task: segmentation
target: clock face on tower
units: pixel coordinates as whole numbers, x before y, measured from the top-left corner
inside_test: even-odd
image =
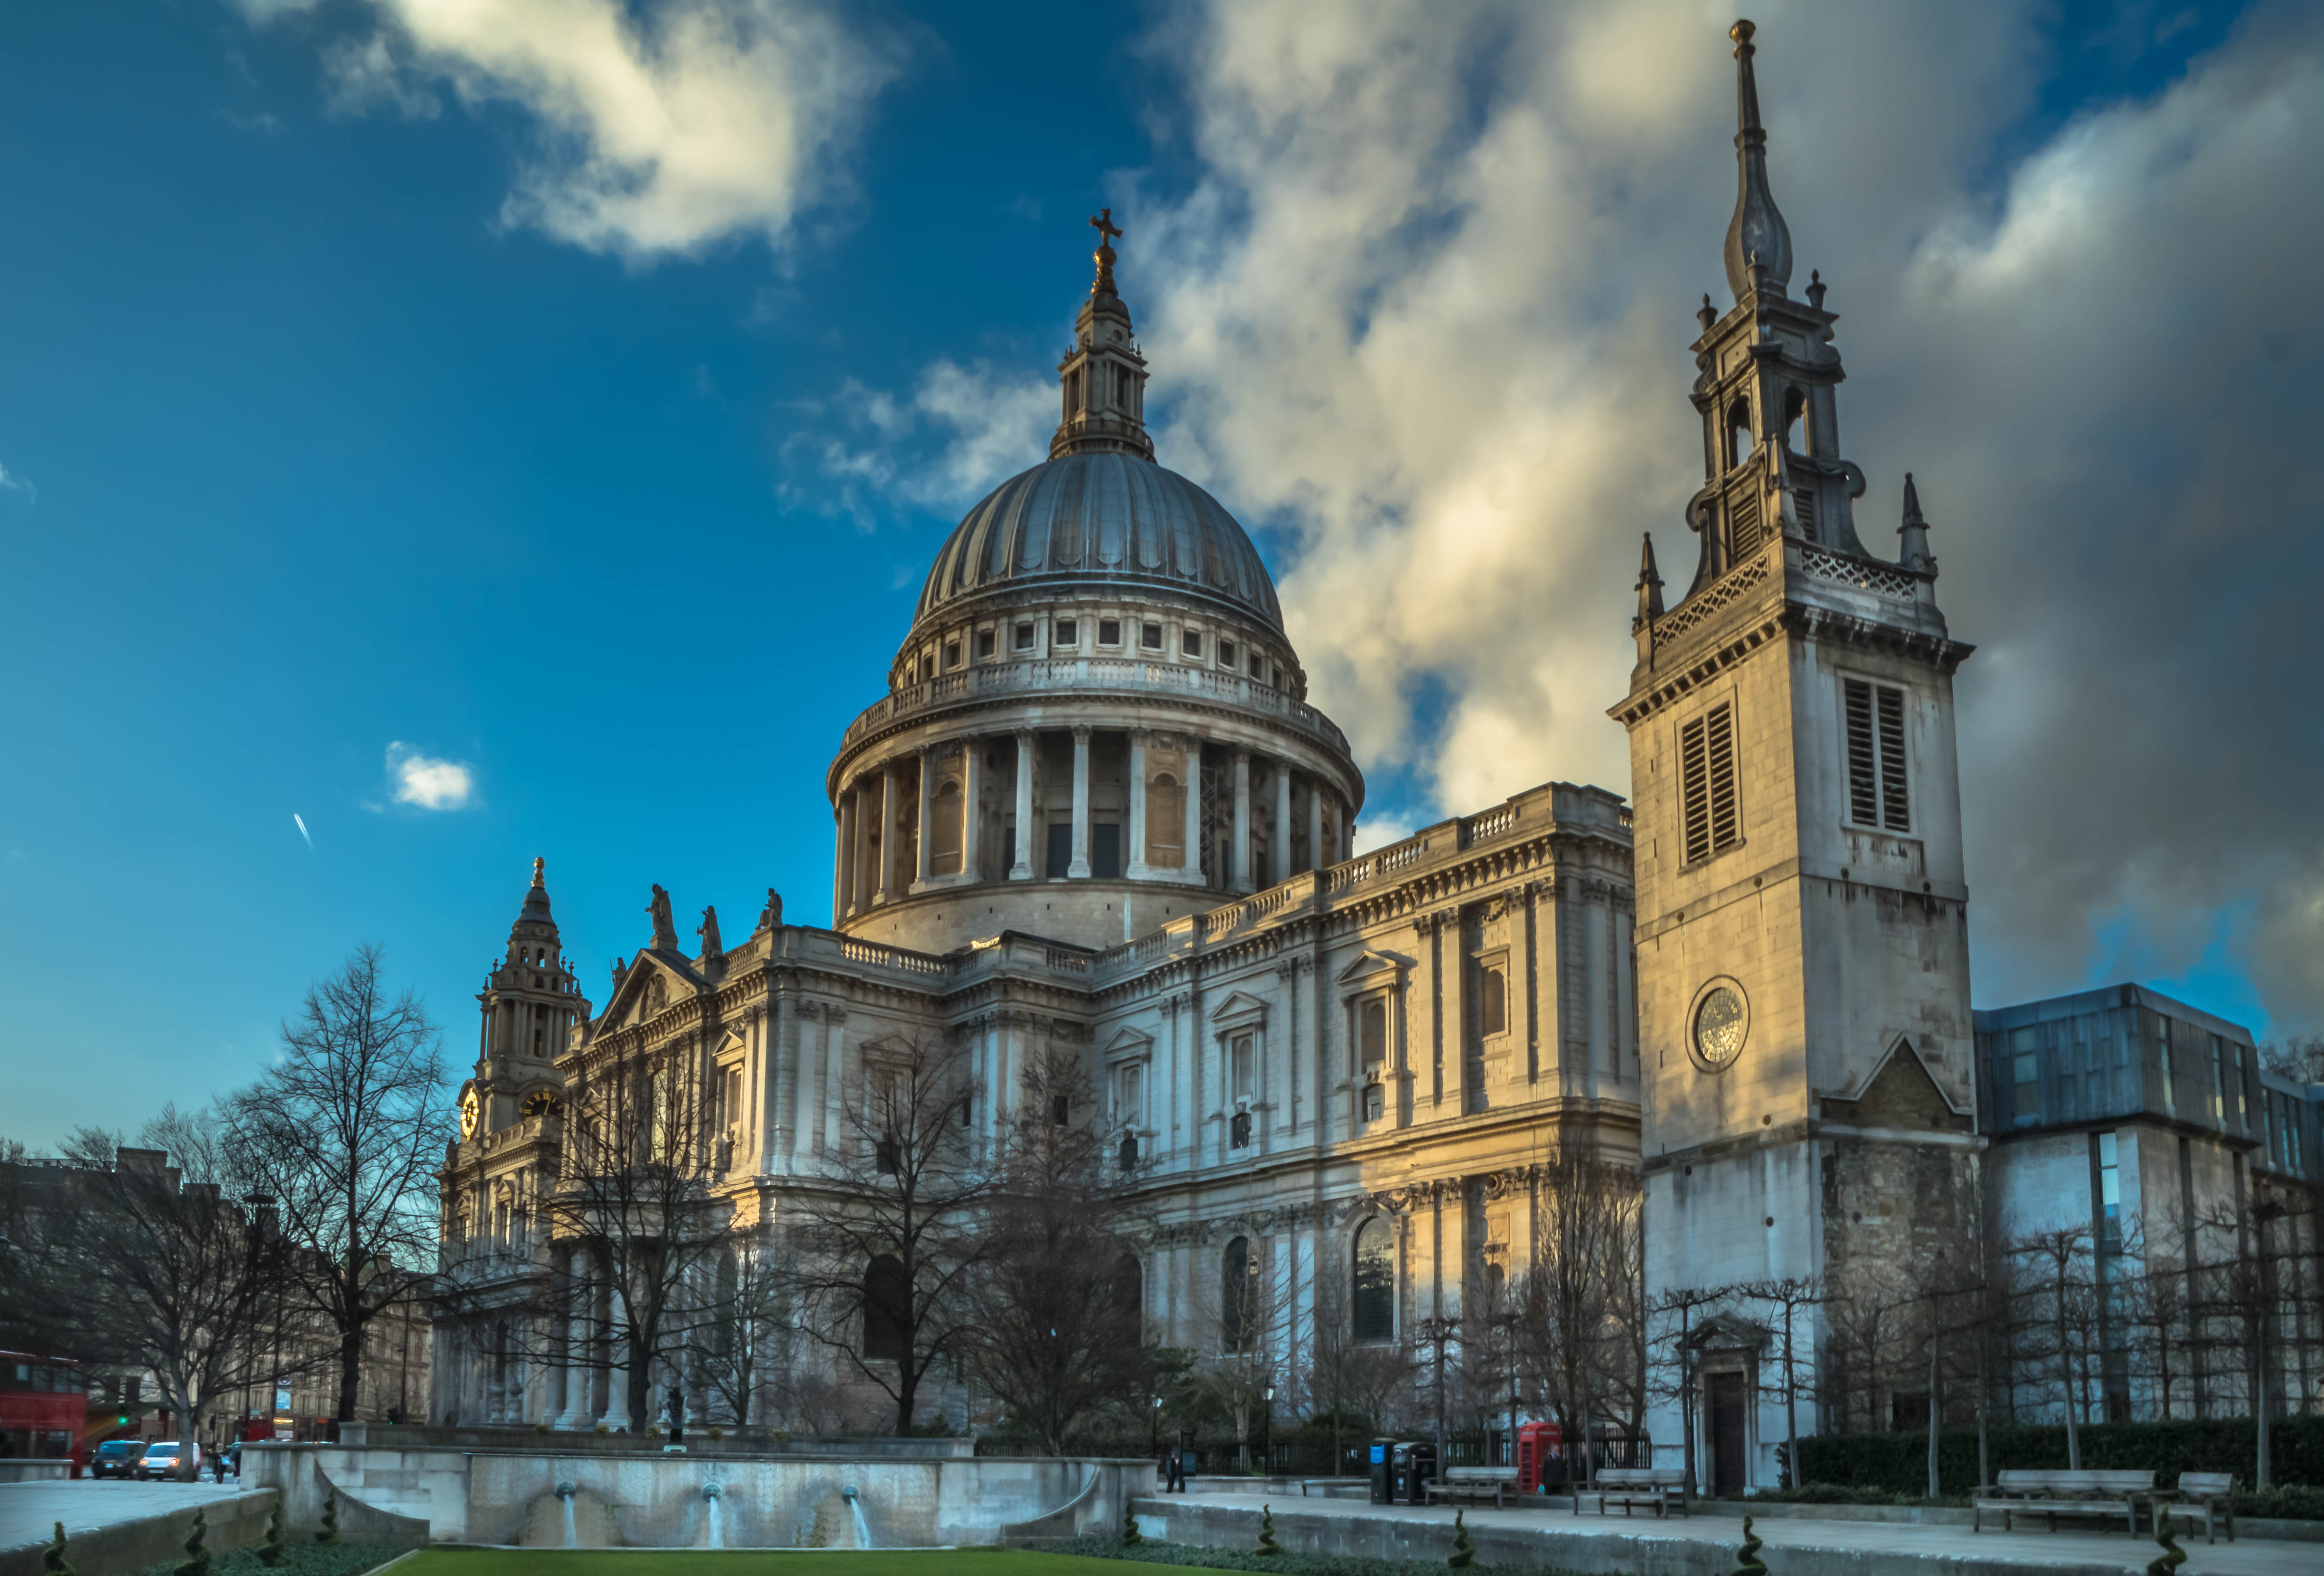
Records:
[[[475,1091],[472,1088],[464,1092],[459,1102],[461,1137],[466,1139],[474,1138],[479,1123],[481,1110],[481,1102]]]
[[[1722,978],[1710,982],[1699,991],[1690,1013],[1688,1032],[1691,1046],[1698,1062],[1709,1071],[1720,1071],[1734,1062],[1743,1046],[1748,1029],[1748,1009],[1739,985],[1731,979]]]

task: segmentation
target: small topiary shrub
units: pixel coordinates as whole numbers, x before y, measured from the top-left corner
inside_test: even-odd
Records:
[[[42,1567],[51,1576],[76,1576],[75,1569],[66,1559],[67,1538],[61,1521],[54,1523],[53,1543],[42,1552]]]
[[[1269,1557],[1280,1554],[1283,1551],[1277,1539],[1271,1516],[1271,1506],[1263,1503],[1261,1525],[1259,1542],[1254,1553],[1259,1556]]]
[[[1731,1576],[1766,1576],[1766,1568],[1757,1556],[1763,1544],[1753,1532],[1753,1518],[1747,1514],[1744,1518],[1744,1540],[1738,1551],[1738,1563]]]
[[[261,1564],[270,1568],[280,1567],[287,1557],[286,1541],[281,1500],[279,1493],[271,1512],[263,1541],[255,1551]]]
[[[335,1494],[327,1495],[326,1505],[319,1529],[314,1535],[314,1541],[319,1544],[337,1544],[339,1541],[338,1516]],[[185,1572],[180,1572],[180,1576],[189,1576]]]
[[[2171,1525],[2171,1516],[2164,1515],[2158,1517],[2159,1524],[2154,1542],[2165,1551],[2145,1567],[2146,1576],[2172,1576],[2176,1567],[2184,1563],[2187,1558],[2185,1552],[2177,1545]]]
[[[1465,1511],[1456,1508],[1455,1536],[1452,1549],[1446,1562],[1448,1566],[1454,1569],[1469,1569],[1475,1564],[1475,1550],[1465,1527]]]
[[[1143,1537],[1138,1525],[1135,1511],[1126,1507],[1121,1544],[1126,1547],[1136,1546],[1142,1543]]]
[[[198,1509],[195,1514],[190,1535],[182,1546],[189,1558],[174,1568],[174,1576],[208,1576],[212,1556],[206,1547],[207,1524],[205,1512]]]

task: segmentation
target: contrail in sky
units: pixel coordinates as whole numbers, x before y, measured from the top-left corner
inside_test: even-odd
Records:
[[[306,842],[310,853],[314,850],[311,836],[302,818],[298,813],[294,812],[292,818],[301,836]]]

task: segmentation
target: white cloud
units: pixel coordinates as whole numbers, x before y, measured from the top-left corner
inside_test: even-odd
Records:
[[[386,766],[392,801],[429,811],[457,810],[475,804],[475,778],[473,769],[466,763],[429,756],[401,742],[392,742],[386,749]]]
[[[968,507],[1004,479],[1043,459],[1059,412],[1056,385],[1032,374],[1008,374],[982,363],[967,366],[943,358],[927,367],[908,400],[851,381],[839,391],[835,410],[853,429],[861,447],[844,436],[796,433],[785,447],[794,464],[805,458],[832,488],[836,511],[850,514],[867,531],[878,519],[869,493],[941,512]]]
[[[2324,1019],[2324,982],[2301,963],[2324,946],[2324,853],[2301,799],[2324,766],[2304,677],[2324,665],[2324,624],[2305,609],[2324,554],[2304,525],[2324,513],[2324,401],[2301,372],[2319,351],[2306,261],[2324,247],[2324,210],[2303,197],[2324,154],[2324,17],[2263,5],[2224,45],[2152,98],[2103,106],[2025,149],[2047,14],[2034,0],[1928,10],[1798,0],[1761,15],[1759,69],[1777,196],[1798,242],[1799,276],[1822,269],[1852,376],[1841,392],[1842,449],[1874,478],[1857,519],[1866,542],[1889,551],[1903,471],[1916,472],[1946,572],[1938,592],[1959,635],[1981,646],[1960,683],[1980,1000],[2080,984],[2086,972],[2183,970],[2217,940],[2219,913],[2256,904],[2250,958],[2280,1024]],[[1116,192],[1138,238],[1123,267],[1170,427],[1160,456],[1283,535],[1282,599],[1316,691],[1372,770],[1403,769],[1429,797],[1416,817],[1473,810],[1545,778],[1628,786],[1627,741],[1602,711],[1625,691],[1638,532],[1654,531],[1665,578],[1683,588],[1695,558],[1679,509],[1700,481],[1690,312],[1703,290],[1727,303],[1719,252],[1733,198],[1731,13],[1682,0],[1606,8],[1532,4],[1343,7],[1224,0],[1166,27],[1157,48],[1183,72],[1197,181],[1172,201]]]
[[[37,502],[37,490],[31,483],[16,474],[12,472],[4,465],[0,465],[0,490],[17,492],[23,493],[28,502]]]
[[[504,206],[502,217],[569,243],[634,260],[695,252],[736,235],[784,243],[801,212],[832,195],[841,180],[835,163],[871,100],[899,70],[899,49],[811,0],[672,0],[645,7],[612,0],[361,0],[373,26],[325,42],[322,58],[340,108],[383,106],[410,115],[435,114],[439,83],[469,106],[510,102],[534,118],[540,134]],[[317,10],[314,0],[238,0],[245,14],[260,24]]]

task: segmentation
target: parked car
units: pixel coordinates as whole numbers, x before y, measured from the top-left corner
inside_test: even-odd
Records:
[[[191,1442],[153,1442],[148,1445],[139,1461],[134,1476],[141,1479],[155,1479],[171,1478],[177,1475],[183,1461],[189,1459],[198,1469],[200,1458],[198,1445]]]
[[[132,1478],[145,1450],[147,1442],[134,1438],[104,1440],[92,1450],[88,1461],[89,1475],[94,1478],[117,1477]]]

